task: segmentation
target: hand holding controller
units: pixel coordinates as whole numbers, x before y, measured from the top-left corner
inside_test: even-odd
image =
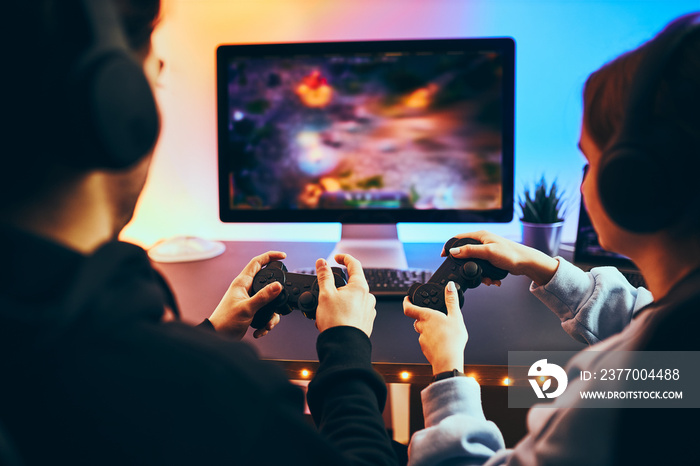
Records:
[[[257,311],[251,323],[251,327],[258,329],[263,328],[276,312],[282,315],[288,314],[294,309],[299,309],[308,319],[314,319],[318,302],[319,286],[315,275],[292,273],[288,272],[286,267],[281,261],[271,261],[255,275],[251,291],[252,296],[274,281],[280,282],[284,287],[276,299]],[[347,278],[342,268],[332,267],[336,289],[347,284]]]
[[[449,254],[449,249],[467,244],[482,244],[478,241],[470,238],[452,238],[446,242],[444,248],[448,255],[443,263],[426,284],[414,283],[410,288],[408,292],[409,299],[413,304],[437,310],[447,314],[444,298],[445,288],[449,280],[454,282],[458,292],[460,309],[464,303],[463,290],[470,288],[476,288],[481,283],[483,276],[495,280],[500,280],[506,277],[508,272],[494,266],[490,263],[482,259],[465,258],[465,259],[456,258]]]

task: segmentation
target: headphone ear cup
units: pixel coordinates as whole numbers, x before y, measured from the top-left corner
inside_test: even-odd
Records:
[[[638,148],[627,146],[618,148],[605,154],[598,176],[598,189],[602,204],[609,217],[622,228],[632,232],[645,233],[657,231],[670,224],[679,213],[678,206],[682,204],[673,198],[678,191],[668,184],[669,178],[664,175],[648,153]]]
[[[64,161],[73,166],[86,169],[122,169],[134,164],[147,155],[156,142],[160,126],[158,110],[150,85],[141,64],[135,60],[125,38],[117,11],[111,0],[82,0],[88,30],[93,42],[76,61],[68,78],[68,90],[65,103],[68,112],[66,135],[77,148],[63,155]]]
[[[120,51],[116,51],[101,62],[91,74],[87,98],[89,110],[87,114],[97,136],[97,147],[92,155],[94,166],[117,169],[128,167],[138,161],[152,149],[156,141],[159,129],[159,119],[155,101],[149,84],[140,65]]]

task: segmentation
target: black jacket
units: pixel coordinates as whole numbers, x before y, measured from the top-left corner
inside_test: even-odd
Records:
[[[25,464],[260,464],[281,465],[394,464],[396,460],[381,414],[386,396],[386,385],[370,365],[370,341],[362,331],[349,327],[333,327],[320,335],[317,342],[321,365],[308,390],[309,405],[318,429],[303,417],[303,394],[275,365],[260,360],[248,345],[227,339],[205,328],[194,328],[181,322],[162,323],[164,304],[170,295],[140,247],[112,241],[87,257],[31,235],[2,229],[0,239],[8,251],[0,276],[0,422]]]

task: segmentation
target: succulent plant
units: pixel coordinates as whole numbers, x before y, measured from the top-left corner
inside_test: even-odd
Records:
[[[521,221],[530,223],[547,224],[560,222],[564,220],[566,199],[564,191],[559,191],[556,180],[549,185],[546,181],[544,175],[535,183],[534,188],[526,186],[523,195],[519,197],[518,202],[521,212]]]

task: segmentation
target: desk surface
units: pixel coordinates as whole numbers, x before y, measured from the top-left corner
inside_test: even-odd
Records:
[[[526,278],[508,275],[500,288],[483,286],[466,291],[463,311],[470,338],[465,351],[465,364],[508,365],[508,351],[577,351],[585,346],[575,341],[564,332],[557,317],[529,292],[530,281]],[[198,323],[211,314],[231,282],[252,257],[272,249],[287,252],[285,264],[290,270],[313,266],[315,259],[329,256],[335,243],[303,243],[295,242],[279,243],[226,241],[226,251],[219,257],[204,261],[155,265],[171,284],[185,321]],[[400,299],[380,299],[377,304],[377,316],[371,338],[373,346],[373,363],[423,364],[427,362],[420,349],[412,320],[404,316]],[[252,339],[252,330],[244,337],[264,358],[284,360],[311,361],[317,360],[315,344],[318,333],[313,321],[307,319],[297,310],[282,318],[281,323],[263,339]],[[431,243],[406,243],[405,248],[409,267],[437,269],[443,260],[439,255],[443,244]]]

